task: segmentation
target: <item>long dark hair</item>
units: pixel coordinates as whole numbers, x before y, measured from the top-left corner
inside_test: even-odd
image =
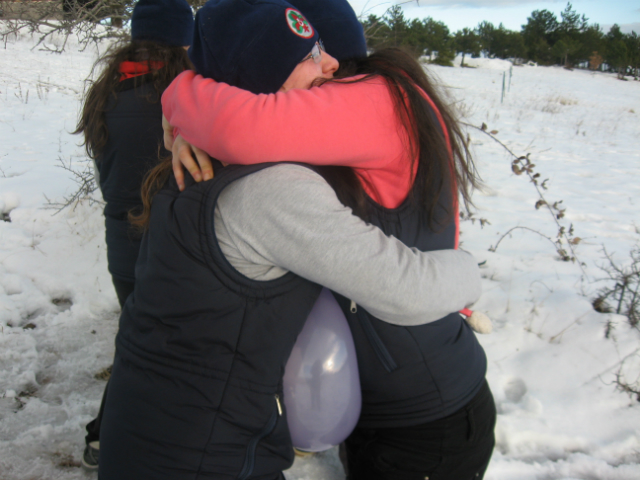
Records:
[[[144,62],[161,62],[164,67],[151,71],[154,90],[147,98],[149,102],[154,103],[159,101],[162,93],[175,77],[183,71],[193,68],[184,48],[177,46],[170,46],[151,41],[144,41],[136,40],[124,45],[118,44],[111,47],[93,66],[92,73],[99,68],[104,68],[96,81],[90,82],[86,91],[83,108],[74,134],[84,134],[84,144],[88,156],[95,159],[106,145],[108,134],[105,115],[111,98],[117,95],[118,86],[120,82],[119,66],[123,61]]]
[[[132,225],[142,232],[147,229],[150,219],[152,202],[154,197],[164,186],[172,174],[172,159],[170,155],[169,157],[163,159],[153,168],[146,174],[141,188],[142,210],[139,212],[130,212],[128,219]],[[184,175],[190,175],[186,171]]]
[[[443,101],[435,86],[423,68],[412,56],[397,48],[387,48],[378,51],[365,58],[342,62],[334,78],[321,83],[331,82],[356,83],[378,76],[385,79],[392,95],[395,111],[410,140],[409,144],[411,164],[406,167],[416,172],[408,199],[421,207],[427,221],[433,226],[437,224],[443,225],[452,219],[453,209],[449,209],[445,218],[436,214],[442,196],[459,193],[467,209],[471,204],[471,190],[478,187],[480,183],[467,143],[456,119],[451,110]],[[356,215],[367,220],[369,212],[366,196],[361,182],[351,167],[328,166],[317,169],[332,186],[343,203],[351,207]],[[440,121],[421,93],[426,93],[442,116],[450,141],[451,149],[450,153]],[[358,79],[344,80],[356,75],[364,75]]]

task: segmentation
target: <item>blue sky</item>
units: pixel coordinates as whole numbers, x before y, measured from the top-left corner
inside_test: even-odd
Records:
[[[545,9],[555,13],[560,21],[560,14],[566,6],[567,0],[553,1],[517,0],[464,0],[458,1],[428,0],[415,0],[403,5],[405,16],[409,18],[424,18],[430,16],[447,24],[453,32],[464,27],[475,27],[482,20],[490,21],[496,26],[502,22],[506,28],[513,30],[521,30],[521,25],[525,24],[532,11]],[[625,33],[635,30],[640,35],[640,2],[636,0],[574,0],[571,5],[580,15],[585,14],[589,20],[589,24],[598,23],[606,33],[612,24],[617,23]],[[401,3],[396,0],[349,0],[358,15],[366,11],[365,16],[371,13],[382,15],[387,8],[395,3]]]

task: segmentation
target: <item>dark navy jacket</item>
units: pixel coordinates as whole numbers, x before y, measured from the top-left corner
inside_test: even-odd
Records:
[[[107,254],[109,271],[114,278],[127,282],[134,282],[134,270],[142,236],[131,227],[127,219],[129,211],[142,205],[140,190],[144,175],[157,163],[160,154],[169,154],[161,145],[163,132],[161,124],[162,112],[159,96],[150,80],[151,73],[122,81],[107,107],[105,116],[108,132],[108,140],[103,150],[96,159],[100,186],[106,205],[104,210],[106,231]]]
[[[438,321],[415,327],[404,327],[390,324],[377,319],[359,305],[352,309],[350,300],[334,293],[347,318],[354,338],[359,368],[363,404],[358,428],[393,428],[419,425],[448,416],[466,405],[478,392],[483,384],[486,372],[486,356],[473,331],[458,313],[453,313]],[[445,226],[430,226],[410,197],[396,209],[386,209],[367,196],[368,215],[365,220],[400,240],[406,245],[424,251],[455,248],[456,222],[443,220],[451,217],[444,206],[452,203],[450,194],[443,194],[434,216]],[[325,176],[331,185],[332,175]],[[348,207],[349,199],[341,198]],[[323,174],[323,168],[318,168],[319,173]]]
[[[218,171],[214,180],[192,186],[179,193],[174,182],[154,197],[149,230],[144,236],[136,271],[136,285],[124,308],[116,341],[116,356],[110,381],[102,424],[100,456],[100,480],[274,479],[293,463],[293,453],[282,400],[282,378],[285,365],[298,335],[322,287],[290,273],[276,280],[261,282],[248,279],[231,267],[219,248],[213,226],[214,210],[218,195],[232,181],[265,166],[231,167]]]

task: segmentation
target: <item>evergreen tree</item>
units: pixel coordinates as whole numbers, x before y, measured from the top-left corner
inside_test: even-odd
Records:
[[[437,56],[441,56],[441,63],[445,65],[449,65],[454,56],[449,29],[444,23],[435,21],[430,16],[422,20],[414,19],[408,24],[404,40],[402,46],[418,57],[422,55],[427,55],[430,57],[435,53]]]
[[[562,20],[558,26],[557,32],[559,38],[556,44],[553,45],[552,52],[555,57],[560,59],[563,65],[568,66],[579,60],[586,60],[588,51],[581,51],[583,34],[588,28],[588,20],[585,15],[580,16],[573,8],[571,3],[567,3],[565,10],[561,14]]]
[[[613,42],[613,41],[624,40],[624,35],[621,30],[618,24],[614,24],[610,29],[606,36],[607,40]]]
[[[552,55],[560,60],[561,64],[567,66],[571,65],[568,59],[569,55],[573,54],[579,47],[579,43],[568,36],[566,36],[559,40],[555,43],[551,50]]]
[[[493,58],[495,55],[494,45],[495,37],[495,29],[494,25],[490,22],[486,21],[481,21],[476,28],[476,31],[479,37],[480,43],[481,51],[486,57]]]
[[[622,40],[614,40],[609,44],[607,55],[607,61],[618,73],[619,78],[624,77],[628,64],[628,51],[625,42]]]
[[[551,46],[555,43],[559,25],[557,19],[553,13],[547,10],[537,10],[532,12],[531,17],[527,17],[527,24],[522,26],[522,34],[527,52],[528,58],[540,63],[547,64],[551,62],[552,57],[551,50]]]
[[[370,14],[364,22],[362,22],[364,32],[368,47],[374,49],[383,44],[389,34],[389,29],[382,19],[375,15]]]
[[[640,60],[640,36],[638,36],[634,30],[631,34],[626,35],[625,41],[627,48],[628,57],[629,63],[633,68],[633,74],[637,81],[639,76]]]
[[[385,46],[396,47],[402,46],[405,42],[405,38],[408,28],[408,27],[401,5],[394,5],[393,7],[389,8],[383,17],[384,22],[388,28],[388,35],[384,42]]]
[[[481,48],[480,41],[480,37],[476,34],[474,30],[465,27],[461,30],[455,33],[454,40],[455,40],[456,52],[462,53],[462,57],[460,66],[464,66],[464,59],[466,54],[478,56]]]
[[[621,32],[620,27],[615,23],[611,28],[606,37],[607,39],[607,49],[605,57],[606,63],[615,70],[620,78],[624,77],[627,68],[629,64],[629,58],[627,46],[625,42],[625,35]]]
[[[605,45],[604,34],[598,24],[594,24],[587,27],[581,34],[579,40],[579,48],[574,54],[577,61],[587,62],[595,53],[601,55],[605,50]]]
[[[519,58],[521,59],[526,57],[526,50],[521,33],[507,30],[501,22],[497,28],[489,22],[483,21],[477,26],[476,31],[480,39],[481,50],[488,58]]]
[[[587,27],[588,20],[585,15],[580,16],[573,8],[571,3],[567,3],[565,10],[561,14],[562,22],[558,26],[558,31],[562,34],[572,36],[579,32],[584,31]]]
[[[518,32],[506,30],[501,24],[499,31],[504,32],[504,37],[502,41],[498,43],[495,51],[498,58],[507,59],[507,58],[520,59],[524,59],[526,56],[526,48],[522,34]]]
[[[436,58],[435,62],[441,65],[450,66],[455,54],[453,47],[449,28],[443,22],[437,21],[430,17],[428,17],[422,21],[425,35],[425,52],[430,56],[436,52]]]

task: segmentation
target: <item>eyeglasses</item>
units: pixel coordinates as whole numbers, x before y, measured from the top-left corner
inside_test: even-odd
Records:
[[[323,43],[321,39],[318,40],[313,47],[310,53],[302,59],[299,63],[302,63],[312,58],[315,64],[319,64],[322,59],[322,51],[326,51]]]

